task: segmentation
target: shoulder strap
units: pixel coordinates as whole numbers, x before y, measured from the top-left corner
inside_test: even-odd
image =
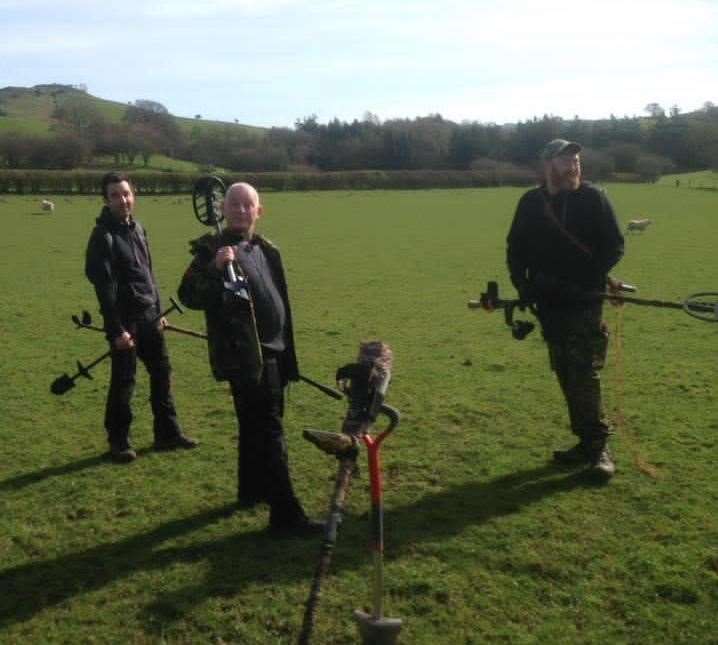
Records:
[[[593,256],[591,249],[584,244],[563,225],[556,216],[555,212],[551,203],[542,190],[539,190],[540,194],[544,204],[544,212],[547,218],[567,240],[589,257],[589,258]]]

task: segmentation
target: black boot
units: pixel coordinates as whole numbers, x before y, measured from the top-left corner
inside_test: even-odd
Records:
[[[557,450],[553,452],[553,460],[558,463],[564,465],[580,465],[590,463],[590,456],[588,448],[585,441],[582,439],[574,446],[565,450]]]
[[[324,530],[326,522],[309,519],[306,515],[296,499],[295,499],[287,501],[287,503],[270,506],[270,512],[269,533],[277,537],[290,536],[302,537],[321,534]]]
[[[604,441],[603,445],[592,450],[590,460],[590,471],[594,474],[604,479],[608,480],[615,474],[616,466],[611,454]]]

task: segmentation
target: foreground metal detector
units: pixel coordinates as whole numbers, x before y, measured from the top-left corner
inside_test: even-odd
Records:
[[[214,226],[217,234],[221,235],[223,228],[222,224],[224,217],[222,210],[222,204],[226,191],[225,183],[218,176],[203,176],[194,184],[192,197],[193,207],[195,215],[199,222],[208,226]],[[244,300],[249,300],[246,279],[235,271],[234,264],[230,263],[225,266],[226,277],[224,284],[226,289]]]
[[[101,332],[105,332],[104,328],[93,326],[91,314],[87,310],[83,310],[81,318],[75,315],[70,316],[78,329],[83,329]],[[330,387],[324,385],[310,378],[300,374],[299,379],[319,390],[325,394],[336,400],[340,400],[344,398],[342,393]],[[165,330],[171,331],[192,337],[207,340],[206,334],[167,323],[164,327]]]
[[[718,322],[718,292],[704,292],[693,294],[681,302],[639,298],[612,291],[613,292],[587,294],[583,300],[588,301],[606,300],[618,304],[627,303],[646,306],[681,310],[693,317],[708,322]],[[521,340],[527,336],[534,328],[534,323],[527,321],[518,321],[514,319],[514,313],[517,308],[523,311],[527,309],[536,315],[535,303],[522,301],[518,299],[503,299],[499,297],[498,284],[493,281],[489,281],[485,292],[482,292],[480,298],[468,301],[468,307],[474,309],[479,308],[490,312],[500,308],[504,310],[505,323],[511,328],[514,338]],[[635,287],[616,281],[612,281],[612,288],[617,291],[635,292]]]
[[[324,451],[337,457],[339,464],[319,559],[305,608],[303,623],[298,644],[309,645],[317,611],[322,581],[328,572],[351,478],[355,472],[359,443],[364,443],[368,448],[372,496],[372,526],[374,565],[374,577],[371,615],[357,610],[355,614],[363,644],[391,644],[396,642],[402,623],[401,619],[387,618],[383,614],[383,514],[379,449],[383,441],[399,424],[399,412],[383,402],[391,377],[392,351],[387,345],[379,341],[361,344],[357,362],[343,366],[337,372],[337,381],[349,399],[349,406],[340,433],[306,430],[303,436]],[[379,415],[386,416],[389,422],[387,428],[376,437],[370,435],[373,425]]]
[[[53,381],[50,387],[50,391],[56,395],[62,395],[71,389],[75,387],[75,380],[81,376],[92,381],[91,369],[111,355],[112,348],[87,365],[83,365],[79,360],[76,362],[77,368],[77,372],[72,377],[65,373],[60,376]],[[176,310],[180,313],[184,313],[182,307],[170,296],[171,306],[151,320],[152,323],[156,323],[162,318]],[[77,316],[73,316],[73,321],[77,326],[104,332],[104,329],[91,326],[91,319],[88,314],[81,321]],[[87,325],[82,323],[87,320]]]

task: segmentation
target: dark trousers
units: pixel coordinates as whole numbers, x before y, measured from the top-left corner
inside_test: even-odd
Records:
[[[551,367],[555,372],[566,402],[572,431],[589,447],[603,447],[611,431],[602,411],[600,372],[605,363],[608,337],[608,332],[602,324],[600,306],[580,310],[570,309],[558,310],[549,324],[544,324],[544,335],[548,344]],[[544,316],[544,323],[548,317]]]
[[[125,327],[135,340],[135,348],[126,350],[112,350],[111,359],[111,377],[106,406],[105,425],[110,445],[122,449],[129,446],[129,430],[133,417],[131,407],[131,403],[136,381],[137,357],[143,362],[148,372],[150,381],[150,401],[153,414],[153,426],[154,438],[160,440],[170,438],[177,435],[181,432],[171,391],[171,368],[163,333],[157,327],[157,323],[150,320],[127,322]]]
[[[270,507],[270,523],[278,525],[295,523],[305,518],[304,512],[294,493],[289,472],[287,449],[283,429],[284,393],[278,363],[275,358],[265,358],[261,383],[246,382],[240,378],[230,379],[230,385],[239,427],[238,458],[238,495],[240,503],[252,504],[266,500]]]

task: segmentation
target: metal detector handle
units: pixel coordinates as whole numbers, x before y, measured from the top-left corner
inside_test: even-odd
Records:
[[[228,281],[232,283],[236,283],[237,282],[237,278],[232,261],[225,266]]]

